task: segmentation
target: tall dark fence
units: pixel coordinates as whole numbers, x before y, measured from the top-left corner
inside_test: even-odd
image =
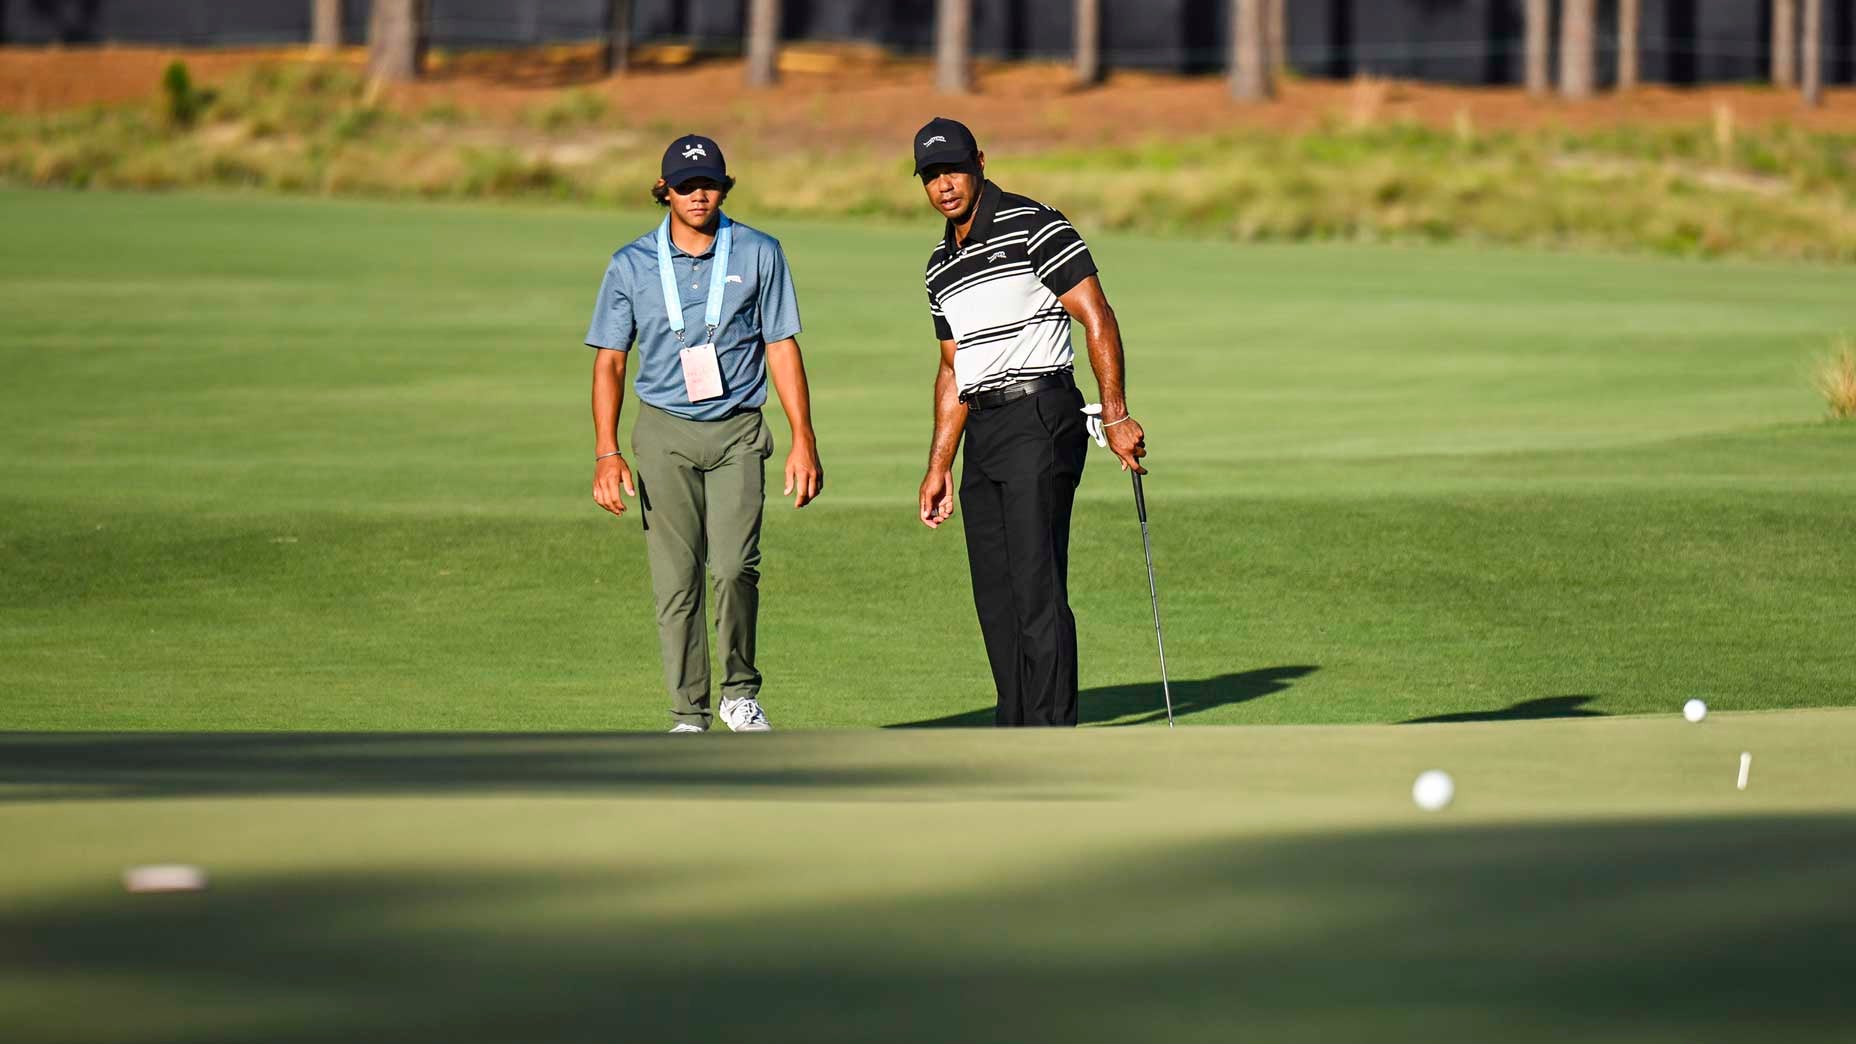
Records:
[[[1510,84],[1522,79],[1522,0],[1289,0],[1290,63],[1305,76],[1344,77],[1365,73],[1464,84]],[[219,46],[302,42],[309,36],[311,0],[0,0],[0,41],[23,44],[111,42]],[[1645,80],[1682,84],[1765,80],[1770,63],[1770,0],[1642,0],[1641,67]],[[1186,72],[1217,72],[1227,62],[1229,0],[1103,0],[1102,37],[1108,66]],[[594,39],[605,18],[605,0],[430,0],[432,43],[442,47],[499,47]],[[786,40],[864,41],[911,54],[932,48],[932,0],[785,0],[782,30]],[[982,57],[1063,58],[1071,49],[1072,0],[975,0],[974,47]],[[635,0],[632,22],[637,43],[685,41],[720,50],[739,47],[745,0]],[[1825,0],[1826,81],[1856,83],[1856,0]],[[1615,66],[1615,0],[1600,0],[1600,71],[1607,76]],[[347,0],[344,31],[351,41],[365,37],[368,0]]]

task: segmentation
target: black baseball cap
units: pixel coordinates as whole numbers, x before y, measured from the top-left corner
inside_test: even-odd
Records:
[[[661,176],[667,184],[674,187],[694,178],[707,178],[721,183],[727,178],[725,158],[719,146],[713,139],[698,134],[689,134],[678,138],[667,149],[662,159]]]
[[[915,135],[914,145],[915,173],[918,177],[925,168],[939,164],[976,165],[979,148],[971,131],[963,123],[944,117],[936,117],[923,126]]]

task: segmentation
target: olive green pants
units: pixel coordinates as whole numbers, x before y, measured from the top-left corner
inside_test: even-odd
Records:
[[[764,494],[764,463],[773,451],[772,436],[758,410],[749,410],[719,421],[692,421],[643,405],[632,434],[633,459],[654,592],[664,674],[675,720],[708,727],[712,716],[710,701],[711,662],[704,617],[704,570],[713,577],[715,631],[724,673],[720,690],[724,699],[758,696],[762,680],[755,663],[761,525]]]

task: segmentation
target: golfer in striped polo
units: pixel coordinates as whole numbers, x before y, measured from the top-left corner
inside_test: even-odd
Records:
[[[1003,191],[984,177],[985,158],[967,127],[939,117],[916,133],[913,157],[929,203],[947,222],[926,266],[926,289],[941,356],[935,387],[935,421],[927,471],[919,492],[920,519],[936,529],[954,514],[953,463],[964,433],[967,455],[959,488],[975,603],[997,693],[997,725],[1075,725],[1078,711],[1076,625],[1067,600],[1069,529],[1074,496],[1086,458],[1085,403],[1073,380],[1072,319],[1082,323],[1101,398],[1106,437],[1122,466],[1143,473],[1143,428],[1127,413],[1121,338],[1087,245],[1061,213],[1035,200]]]
[[[638,498],[652,577],[665,680],[670,691],[674,733],[700,733],[710,726],[710,651],[704,627],[704,570],[713,576],[715,629],[724,670],[718,714],[733,731],[768,731],[769,722],[759,702],[762,678],[755,664],[764,463],[775,447],[761,410],[772,378],[794,439],[785,463],[785,492],[801,508],[818,495],[825,479],[815,447],[805,369],[796,337],[801,329],[794,287],[779,241],[723,215],[721,207],[733,184],[719,146],[710,138],[690,134],[670,144],[652,195],[668,212],[662,224],[612,255],[585,339],[593,349],[594,500],[616,516],[628,510],[621,493]],[[634,356],[639,412],[632,437],[635,465],[618,448],[618,427],[627,369]]]

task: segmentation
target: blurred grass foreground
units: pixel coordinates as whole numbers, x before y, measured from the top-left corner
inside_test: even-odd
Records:
[[[1856,712],[1721,714],[1696,727],[1677,717],[1411,726],[996,733],[992,730],[698,738],[592,735],[0,734],[0,829],[10,855],[0,880],[0,1005],[10,1041],[73,1042],[873,1041],[1509,1041],[1847,1042],[1852,1021],[1856,765],[1846,756]],[[204,867],[211,884],[192,895],[126,895],[117,882],[123,866],[178,859]],[[1411,776],[1447,764],[1461,783],[1457,805],[1434,817],[1411,806]],[[1734,788],[1736,756],[1758,751],[1750,789]]]
[[[1346,104],[1303,127],[1232,126],[1168,139],[1117,134],[1104,144],[1080,145],[1071,133],[999,148],[991,160],[1000,176],[1062,202],[1069,215],[1094,227],[1245,241],[1460,241],[1703,256],[1856,261],[1856,134],[1773,122],[1738,127],[1731,109],[1717,105],[1711,120],[1578,128],[1550,124],[1481,128],[1465,108],[1445,127],[1386,114],[1384,82],[1355,84]],[[509,197],[639,205],[655,175],[660,139],[674,132],[652,105],[615,105],[609,92],[571,86],[531,91],[528,105],[475,107],[447,96],[421,104],[383,97],[355,69],[336,63],[269,61],[246,66],[208,89],[175,63],[144,102],[0,114],[0,184],[152,190],[190,187],[245,188],[299,194],[457,199]],[[840,127],[821,109],[804,140],[766,132],[774,119],[806,121],[787,99],[730,101],[730,129],[753,167],[739,194],[755,214],[919,218],[922,209],[896,148]],[[944,99],[903,100],[924,112]]]

